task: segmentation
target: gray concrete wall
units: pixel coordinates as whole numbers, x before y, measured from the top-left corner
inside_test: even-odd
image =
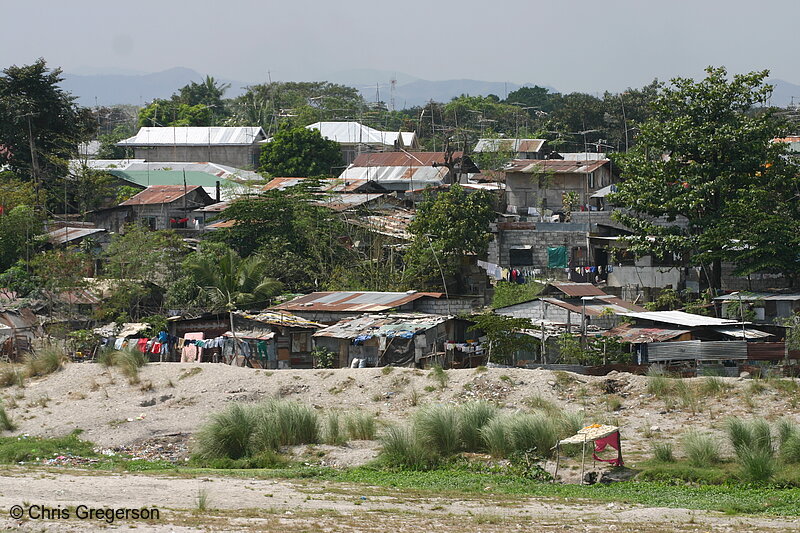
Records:
[[[259,145],[229,146],[166,146],[142,147],[134,148],[136,158],[154,162],[211,162],[243,169],[254,169],[258,166]]]

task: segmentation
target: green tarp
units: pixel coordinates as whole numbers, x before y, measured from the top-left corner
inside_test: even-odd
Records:
[[[567,268],[567,250],[565,246],[559,246],[557,247],[548,247],[548,268]]]

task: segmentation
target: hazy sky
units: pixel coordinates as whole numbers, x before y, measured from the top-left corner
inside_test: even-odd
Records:
[[[562,91],[618,90],[676,76],[700,76],[705,65],[723,65],[736,72],[768,68],[772,77],[800,84],[797,25],[800,18],[800,0],[765,0],[761,2],[738,0],[513,0],[483,1],[425,0],[378,1],[284,0],[140,0],[122,3],[111,0],[33,1],[3,1],[0,31],[0,67],[31,62],[40,56],[69,72],[112,68],[154,72],[181,65],[213,76],[248,82],[264,81],[269,70],[273,80],[323,79],[331,72],[354,69],[376,69],[400,72],[431,80],[465,78],[551,85]]]

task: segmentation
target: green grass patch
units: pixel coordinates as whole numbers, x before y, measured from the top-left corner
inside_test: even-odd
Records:
[[[92,443],[79,439],[80,431],[74,431],[67,436],[54,438],[47,438],[23,436],[0,438],[0,463],[9,464],[34,461],[61,455],[73,455],[83,457],[96,457]]]

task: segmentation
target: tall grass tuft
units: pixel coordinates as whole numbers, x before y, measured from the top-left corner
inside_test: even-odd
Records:
[[[13,431],[17,426],[11,419],[6,411],[4,406],[0,405],[0,430],[5,431]]]
[[[558,443],[560,431],[557,422],[552,418],[542,414],[518,414],[509,419],[507,431],[513,452],[525,452],[530,451],[541,457],[546,457],[551,453],[551,449]]]
[[[43,348],[36,353],[30,353],[26,356],[25,361],[27,372],[29,376],[44,376],[55,372],[61,369],[67,360],[67,357],[64,351],[55,346],[50,345]]]
[[[130,384],[138,384],[140,380],[139,377],[139,369],[147,364],[149,360],[147,355],[135,349],[128,349],[116,352],[113,357],[114,365],[118,367],[123,374],[127,377]]]
[[[505,458],[513,452],[508,433],[509,419],[509,415],[498,415],[487,422],[480,432],[487,451],[494,457]]]
[[[445,389],[448,381],[448,376],[444,370],[440,365],[433,365],[430,372],[429,377],[434,380],[439,384],[439,389]]]
[[[229,404],[223,411],[212,415],[210,422],[200,428],[195,438],[196,448],[196,454],[203,459],[210,459],[223,458],[238,459],[248,454],[256,423],[256,414],[252,406],[237,402]]]
[[[331,411],[326,417],[324,427],[324,443],[332,445],[342,445],[347,441],[344,429],[342,426],[339,413],[335,411]]]
[[[485,401],[468,402],[461,405],[458,411],[459,418],[458,425],[459,437],[462,448],[466,451],[475,452],[486,450],[486,444],[482,436],[481,432],[488,422],[494,418],[497,414],[497,408],[493,405]]]
[[[676,460],[674,456],[672,443],[666,442],[654,442],[652,446],[653,454],[655,460],[662,463],[674,463]]]
[[[526,398],[523,401],[524,404],[530,408],[536,410],[540,410],[546,412],[555,412],[559,411],[558,406],[553,402],[547,399],[542,396],[537,394]]]
[[[579,411],[575,411],[571,412],[567,411],[563,411],[558,415],[558,420],[561,427],[561,435],[564,437],[570,436],[575,434],[585,426],[584,413]]]
[[[381,461],[389,466],[400,467],[412,470],[427,470],[436,466],[439,461],[439,457],[433,448],[420,440],[416,433],[408,428],[397,426],[390,426],[381,438],[382,447],[380,457]]]
[[[350,439],[357,440],[374,440],[376,433],[376,426],[375,417],[371,414],[360,412],[347,415],[345,423],[347,433]]]
[[[672,379],[660,374],[651,376],[648,372],[648,380],[646,389],[647,393],[651,394],[659,398],[662,398],[666,396],[672,391],[673,381]]]
[[[20,387],[24,387],[25,381],[25,373],[20,367],[10,364],[0,366],[0,387],[9,387],[15,385]]]
[[[414,432],[421,442],[435,449],[443,456],[448,456],[458,452],[460,448],[459,415],[455,407],[448,405],[432,405],[421,408],[412,418]]]
[[[786,418],[779,420],[777,426],[778,440],[781,459],[786,463],[795,464],[800,463],[800,429],[796,423]]]
[[[701,391],[708,396],[723,396],[731,390],[733,386],[722,379],[722,378],[714,376],[709,376],[704,379],[701,387]]]
[[[773,477],[777,470],[777,464],[775,456],[770,425],[763,419],[755,419],[747,421],[734,418],[727,421],[727,429],[730,441],[735,451],[741,467],[740,475],[746,481],[757,483],[767,482]]]
[[[278,443],[282,446],[319,442],[319,423],[317,414],[310,407],[296,402],[275,400],[258,404],[257,408],[272,414],[278,436]]]
[[[683,437],[683,449],[689,464],[695,467],[708,467],[718,462],[720,458],[719,447],[716,441],[712,436],[696,431],[689,431]]]

